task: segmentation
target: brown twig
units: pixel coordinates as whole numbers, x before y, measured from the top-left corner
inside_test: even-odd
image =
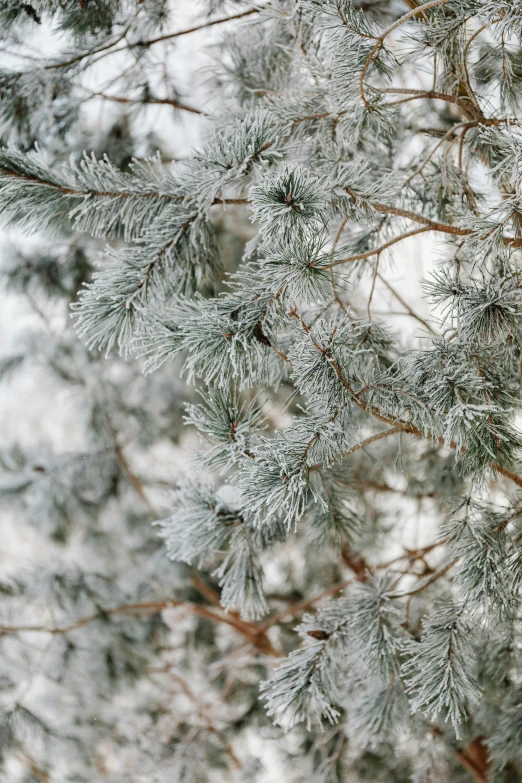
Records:
[[[161,42],[190,34],[201,30],[256,14],[260,13],[261,8],[252,8],[247,10],[230,16],[208,21],[195,26],[171,33],[165,34],[161,36],[143,41],[139,41],[135,43],[131,44],[129,48],[137,46],[147,47],[155,44]]]
[[[92,92],[89,98],[100,98],[107,101],[124,104],[143,104],[166,105],[173,107],[177,109],[200,115],[206,116],[204,112],[196,108],[183,103],[174,99],[164,98],[160,98],[153,96],[149,96],[141,98],[131,98],[123,96],[116,96],[110,95],[100,92]]]
[[[83,191],[47,182],[3,167],[0,171],[2,175],[24,180],[24,181],[61,192],[65,195],[84,197],[145,198],[162,198],[181,201],[183,197],[165,193],[149,192],[136,194],[125,191],[105,191],[87,190]],[[431,230],[455,236],[469,236],[473,234],[472,230],[433,220],[417,213],[368,199],[367,204],[378,213],[400,217],[419,223]],[[246,198],[223,198],[215,198],[211,206],[228,205],[248,205],[252,202]],[[509,237],[503,237],[504,245],[515,248],[522,247],[522,238]],[[346,190],[354,199],[358,198],[356,193],[350,189]],[[370,255],[376,254],[373,250]]]
[[[76,56],[66,61],[54,63],[45,67],[46,70],[64,68],[74,64],[88,57],[101,53],[102,57],[98,58],[97,62],[103,57],[138,47],[148,47],[160,42],[188,35],[197,31],[246,17],[260,12],[262,8],[252,8],[234,15],[204,22],[198,25],[154,38],[146,40],[131,42],[126,45],[116,49],[113,48],[125,38],[130,29],[130,25],[127,26],[117,39],[94,50]]]
[[[470,101],[461,96],[456,96],[434,90],[427,90],[407,88],[384,88],[379,91],[384,94],[401,95],[407,95],[404,99],[386,104],[386,106],[393,106],[419,99],[424,99],[439,100],[457,105],[465,111],[469,113],[466,119],[470,119],[469,114],[476,119],[480,121],[485,121],[483,115],[478,113],[477,110]]]
[[[477,737],[471,741],[469,745],[462,750],[457,748],[453,750],[457,759],[473,777],[476,783],[486,783],[489,779],[489,772],[491,764],[487,748],[484,743],[483,737]],[[433,735],[439,737],[443,736],[441,729],[437,726],[432,725],[430,728]]]
[[[465,446],[459,447],[455,440],[448,443],[443,437],[424,433],[414,425],[408,422],[385,414],[377,407],[368,403],[360,396],[363,392],[356,393],[351,385],[344,377],[336,361],[330,356],[326,350],[322,349],[314,339],[305,323],[294,308],[288,315],[298,320],[314,346],[325,358],[332,367],[339,380],[348,391],[354,403],[365,412],[378,420],[402,431],[420,438],[438,442],[440,446],[444,446],[463,453],[467,450]],[[517,486],[522,487],[522,476],[494,461],[491,467],[499,473],[513,481]]]
[[[374,272],[372,277],[372,281],[370,293],[367,304],[367,309],[368,321],[370,322],[372,321],[371,314],[371,305],[375,289],[376,280],[378,275],[378,271],[380,258],[380,253],[378,253],[376,259]]]
[[[472,775],[477,783],[486,783],[489,779],[489,772],[491,764],[487,748],[484,743],[482,737],[477,737],[463,750],[455,750],[455,755],[460,762]]]
[[[390,429],[379,432],[354,445],[353,447],[339,455],[339,460],[349,456],[359,450],[367,447],[372,443],[400,432],[400,427],[393,426]],[[318,470],[324,467],[323,463],[318,463],[309,467],[309,471],[313,471]]]
[[[375,56],[380,51],[387,36],[400,26],[406,22],[429,9],[447,4],[451,0],[431,0],[429,2],[412,9],[384,31],[378,38],[366,60],[361,71],[359,83],[361,97],[366,107],[370,109],[370,105],[365,95],[364,86],[364,78],[369,67]]]
[[[204,720],[207,725],[208,730],[218,736],[222,742],[226,751],[235,767],[240,770],[243,766],[234,751],[231,744],[225,734],[221,730],[217,728],[212,717],[201,705],[197,696],[190,687],[188,683],[178,674],[170,669],[168,673],[171,678],[177,683],[188,698],[192,701],[196,708],[198,716]]]
[[[300,614],[324,598],[334,595],[340,592],[352,582],[352,580],[345,580],[311,597],[298,602],[279,612],[260,626],[265,630],[277,624],[282,620]]]
[[[406,591],[399,591],[395,593],[390,593],[389,598],[401,598],[415,595],[424,590],[443,576],[458,562],[459,558],[454,558],[427,578],[422,580],[416,587]]]
[[[0,166],[0,175],[22,180],[28,183],[37,185],[75,197],[89,197],[112,198],[151,198],[166,199],[176,201],[182,201],[186,198],[183,196],[166,193],[151,191],[139,193],[134,193],[127,191],[113,191],[81,190],[53,183],[28,175],[15,171],[4,166]],[[242,198],[226,198],[222,197],[214,200],[210,206],[225,205],[247,205],[251,203],[250,200]]]
[[[50,627],[41,625],[11,626],[4,625],[0,626],[0,635],[4,635],[31,632],[58,635],[66,634],[84,627],[107,616],[116,616],[150,614],[156,614],[166,609],[180,607],[213,622],[226,624],[238,631],[263,652],[270,655],[279,655],[264,633],[263,629],[252,623],[246,622],[229,614],[222,614],[201,605],[172,599],[168,600],[132,603],[108,609],[79,619],[68,625]]]
[[[435,230],[427,226],[412,230],[390,240],[379,247],[363,253],[357,254],[321,267],[323,269],[332,269],[343,264],[365,259],[382,252],[397,243],[412,236],[429,231]]]
[[[127,26],[118,37],[117,39],[96,49],[85,52],[70,59],[62,62],[56,62],[51,65],[44,66],[44,70],[50,70],[67,67],[86,58],[99,53],[106,52],[122,41],[130,30],[130,25]],[[116,51],[122,51],[121,50],[114,50]]]
[[[431,334],[436,335],[437,333],[431,326],[431,325],[416,313],[413,310],[402,297],[382,275],[378,272],[378,276],[381,281],[388,289],[392,294],[403,306],[411,316],[426,327]]]
[[[422,174],[424,169],[436,152],[446,140],[456,141],[457,139],[451,139],[455,131],[461,128],[467,128],[471,125],[476,125],[479,123],[475,121],[476,122],[470,123],[466,122],[457,124],[453,126],[442,136],[417,170],[407,178],[403,185],[405,187],[416,177]]]
[[[136,492],[150,511],[154,511],[153,507],[145,491],[141,481],[132,469],[120,445],[116,445],[114,449],[115,455],[123,470],[129,479]]]
[[[212,587],[202,580],[198,573],[195,569],[192,569],[191,574],[191,578],[194,586],[202,596],[206,598],[209,602],[217,606],[220,606],[220,596]]]

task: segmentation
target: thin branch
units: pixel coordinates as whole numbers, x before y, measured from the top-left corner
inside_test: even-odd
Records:
[[[217,606],[220,606],[220,596],[213,588],[203,581],[196,570],[192,568],[191,577],[192,581],[195,587],[201,595],[205,597],[211,603]]]
[[[388,289],[392,294],[403,306],[411,316],[426,327],[430,333],[436,336],[437,332],[432,328],[430,324],[417,314],[407,303],[391,284],[378,272],[378,276],[381,281]]]
[[[377,255],[397,243],[412,236],[429,231],[436,230],[426,225],[425,227],[414,229],[397,237],[395,237],[377,248],[339,260],[328,265],[320,267],[323,269],[332,269],[343,264],[365,259],[375,255]]]
[[[501,474],[515,483],[517,486],[522,487],[522,477],[513,471],[507,468],[502,467],[496,463],[493,463],[493,467]]]
[[[404,554],[396,557],[386,562],[378,564],[375,568],[378,569],[386,569],[400,561],[405,560],[409,560],[413,562],[416,560],[422,560],[426,554],[447,543],[447,539],[445,538],[439,540],[436,542],[415,550],[404,549]]]
[[[435,221],[413,212],[381,203],[368,200],[368,204],[379,213],[399,216],[430,227],[432,230],[456,236],[469,236],[473,234],[472,230],[458,227],[453,225]],[[503,237],[503,242],[505,246],[509,246],[515,248],[522,247],[522,240],[514,237]]]
[[[457,129],[464,128],[468,128],[472,124],[478,124],[477,122],[471,123],[466,122],[464,123],[459,123],[451,127],[440,139],[417,170],[407,178],[403,185],[405,187],[416,177],[422,173],[424,169],[436,152],[447,139],[448,141]],[[457,139],[451,139],[452,143]]]
[[[32,776],[42,783],[52,783],[51,778],[45,770],[41,768],[31,754],[24,747],[20,751],[20,757],[27,766]]]
[[[420,99],[435,100],[439,100],[457,105],[476,119],[469,121],[489,126],[495,126],[500,125],[506,122],[514,122],[517,118],[486,118],[477,107],[470,103],[470,99],[462,96],[456,96],[451,94],[438,91],[434,89],[426,90],[411,88],[379,88],[378,92],[382,94],[399,95],[403,95],[408,96],[403,99],[387,103],[379,108],[390,107]],[[322,112],[297,118],[292,121],[292,126],[305,122],[320,119],[333,118],[335,123],[340,117],[346,114],[348,110],[344,110],[336,113],[328,112]]]
[[[441,436],[425,433],[411,423],[385,414],[377,407],[366,402],[360,395],[366,390],[356,393],[351,385],[344,377],[336,361],[329,355],[327,351],[321,348],[313,338],[307,326],[294,308],[288,315],[297,319],[315,347],[325,358],[332,367],[343,386],[348,390],[353,401],[359,408],[378,420],[390,425],[394,428],[398,428],[405,433],[412,434],[423,439],[438,442],[440,446],[446,447],[463,453],[467,451],[466,446],[459,447],[455,441],[448,442]],[[522,487],[522,476],[496,462],[491,462],[492,469],[513,481],[517,486]]]
[[[130,44],[130,48],[137,46],[141,46],[146,47],[157,43],[186,35],[211,27],[246,17],[258,13],[264,9],[259,8],[252,8],[236,14],[202,23],[186,29],[156,37],[151,39]]]
[[[292,618],[302,613],[323,599],[337,594],[355,581],[350,579],[336,584],[308,598],[298,602],[282,610],[260,626],[266,631],[269,628],[280,623],[282,620]],[[421,558],[436,548],[445,544],[445,539],[440,541],[419,549],[411,551],[407,550],[404,554],[387,562],[373,567],[377,569],[387,568],[396,563],[406,559],[412,560]]]
[[[280,623],[282,619],[293,617],[303,612],[324,598],[337,594],[354,581],[352,580],[346,580],[332,586],[329,588],[307,599],[300,601],[281,611],[265,622],[261,626],[265,632],[269,628]]]
[[[351,455],[361,449],[363,449],[375,442],[388,437],[401,431],[401,428],[397,426],[393,426],[387,430],[382,431],[373,435],[358,443],[348,450],[339,455],[339,460]],[[324,467],[324,463],[317,463],[309,468],[309,471],[313,471],[318,470]]]
[[[447,563],[437,571],[431,575],[427,579],[423,579],[416,587],[406,591],[400,591],[388,594],[390,598],[400,598],[410,596],[412,596],[421,592],[427,587],[432,584],[443,576],[458,562],[459,558],[455,558]]]
[[[125,38],[130,29],[130,25],[128,25],[117,39],[96,49],[83,53],[63,62],[54,63],[48,66],[45,66],[45,70],[64,68],[74,64],[90,56],[102,53],[102,57],[138,47],[148,47],[157,43],[187,35],[200,30],[259,13],[263,9],[259,8],[252,8],[240,13],[202,23],[192,27],[154,38],[142,41],[135,41],[116,49],[112,49]],[[100,57],[96,62],[103,58]]]
[[[119,198],[150,198],[167,199],[177,201],[185,200],[185,196],[171,194],[154,191],[135,193],[127,191],[100,191],[92,189],[82,190],[65,186],[47,181],[34,176],[21,173],[0,165],[0,176],[4,176],[22,180],[28,183],[33,184],[63,193],[65,196],[82,197]],[[250,200],[241,198],[227,198],[221,197],[215,199],[210,206],[227,205],[238,205],[251,204]]]
[[[460,762],[472,775],[476,783],[486,783],[490,779],[489,774],[491,766],[487,748],[482,739],[478,737],[471,742],[463,751],[455,750],[456,757]]]
[[[373,298],[375,287],[376,280],[378,275],[378,271],[380,258],[380,253],[378,253],[375,265],[374,273],[372,279],[372,283],[369,297],[367,305],[367,313],[369,322],[373,321],[372,320],[371,315],[371,303]]]
[[[185,694],[193,703],[197,710],[198,717],[201,717],[206,723],[209,731],[215,734],[219,737],[223,744],[227,753],[231,759],[234,765],[237,769],[241,769],[242,765],[235,753],[230,742],[224,733],[216,727],[212,718],[203,707],[200,703],[196,695],[185,680],[171,668],[168,673],[171,679],[178,683]]]
[[[387,36],[400,26],[406,22],[429,9],[445,5],[451,0],[429,0],[431,1],[413,9],[400,18],[393,24],[385,30],[377,40],[366,60],[361,71],[359,83],[361,97],[366,107],[370,109],[370,105],[365,95],[364,86],[364,78],[368,69],[376,54],[380,51]]]
[[[51,627],[40,625],[14,626],[0,625],[0,635],[16,634],[28,632],[43,633],[54,635],[66,634],[84,627],[107,616],[135,615],[146,614],[156,614],[168,608],[181,607],[189,611],[213,622],[226,624],[234,628],[242,634],[253,644],[268,655],[278,655],[263,630],[252,623],[248,623],[231,615],[220,614],[213,610],[201,605],[172,599],[161,601],[156,601],[126,604],[121,606],[102,610],[103,611],[81,618],[68,625]]]
[[[434,90],[426,90],[407,88],[384,88],[379,91],[384,94],[401,95],[409,96],[404,99],[386,104],[386,106],[393,106],[419,99],[428,99],[439,100],[455,104],[459,106],[481,122],[493,122],[493,120],[487,120],[480,114],[472,103],[461,96],[456,96]]]
[[[149,96],[142,98],[131,98],[123,96],[116,96],[110,95],[100,92],[92,92],[88,99],[95,98],[100,98],[104,100],[122,104],[161,105],[165,105],[173,107],[177,109],[203,116],[207,116],[204,112],[196,108],[183,103],[174,99],[164,98],[160,98],[153,96]]]
[[[56,62],[51,65],[45,66],[43,70],[50,70],[68,67],[90,56],[103,52],[107,52],[125,38],[131,27],[131,25],[127,25],[123,32],[119,35],[117,39],[96,49],[89,50],[88,52],[84,52],[68,60],[61,62]],[[121,51],[127,47],[122,47],[124,48],[114,51]]]
[[[116,445],[114,450],[118,461],[120,464],[123,470],[129,479],[136,492],[150,511],[154,511],[153,507],[144,489],[141,481],[132,469],[120,445]]]

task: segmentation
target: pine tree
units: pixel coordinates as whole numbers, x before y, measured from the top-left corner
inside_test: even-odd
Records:
[[[199,22],[182,30],[168,0],[34,0],[29,4],[0,1],[3,40],[9,64],[1,73],[0,207],[7,222],[38,235],[38,244],[11,250],[2,272],[8,284],[26,295],[43,326],[1,362],[6,385],[37,364],[80,398],[82,447],[53,451],[12,444],[1,455],[3,493],[19,503],[47,553],[31,570],[6,576],[0,629],[3,661],[0,745],[5,781],[262,781],[278,780],[508,783],[522,779],[520,571],[521,567],[522,407],[521,186],[522,5],[516,0],[331,0],[205,1]],[[156,137],[143,139],[144,119],[155,104],[179,116],[200,114],[203,141],[183,160],[171,160]],[[169,48],[197,29],[209,34],[210,66],[200,75],[204,106],[176,89]],[[88,134],[85,100],[121,105],[121,119],[104,134]],[[41,28],[59,36],[58,53],[35,58],[26,41]],[[410,249],[424,298],[416,304],[405,269]],[[201,447],[186,466],[190,443],[181,434],[200,433]],[[172,465],[183,449],[184,470]]]

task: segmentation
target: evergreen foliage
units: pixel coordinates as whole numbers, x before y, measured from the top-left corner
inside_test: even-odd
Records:
[[[2,270],[7,286],[26,297],[43,323],[0,362],[6,387],[30,368],[77,395],[84,443],[57,451],[39,444],[7,444],[0,454],[0,490],[48,549],[48,561],[2,581],[0,772],[6,781],[269,781],[273,765],[284,781],[478,781],[494,783],[522,780],[520,573],[521,566],[522,408],[521,183],[522,5],[516,0],[292,0],[200,2],[198,23],[184,30],[177,26],[177,7],[166,0],[0,1],[0,21],[7,65],[0,74],[0,208],[7,224],[38,234],[39,244],[10,249]],[[177,91],[168,52],[182,35],[193,35],[194,26],[212,38],[201,109]],[[140,137],[141,124],[153,106],[199,119],[204,141],[184,160],[170,160],[158,139]],[[421,248],[424,317],[387,278],[405,276],[406,248]],[[93,99],[123,107],[118,124],[90,137],[83,106]],[[398,301],[410,327],[399,331],[392,312],[377,312],[375,298],[383,287]],[[58,52],[36,56],[27,41],[42,28],[58,38]],[[203,445],[187,467],[188,435],[197,431]],[[98,63],[115,69],[105,82]]]

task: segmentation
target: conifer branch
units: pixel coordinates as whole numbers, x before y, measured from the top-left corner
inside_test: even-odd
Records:
[[[161,42],[193,33],[214,26],[244,18],[259,13],[263,9],[260,7],[255,7],[229,16],[204,22],[186,29],[169,33],[146,40],[135,42],[129,46],[139,46],[147,47],[155,44]]]
[[[325,269],[333,269],[340,265],[366,259],[379,254],[390,247],[408,238],[428,231],[435,230],[428,226],[425,227],[414,229],[390,240],[377,248],[336,261],[322,267]]]
[[[379,37],[363,65],[360,73],[359,82],[361,97],[367,109],[371,108],[365,94],[364,85],[364,80],[366,73],[374,58],[382,48],[385,39],[400,26],[411,19],[424,13],[432,8],[447,5],[450,0],[428,0],[430,1],[411,10],[386,29]]]
[[[19,626],[0,625],[0,636],[24,633],[40,633],[54,635],[64,635],[83,628],[91,623],[101,620],[105,617],[152,615],[157,614],[166,609],[180,607],[215,623],[223,623],[232,627],[243,635],[255,646],[268,655],[279,655],[264,634],[264,630],[257,628],[254,624],[248,623],[232,616],[218,613],[201,605],[173,599],[168,599],[163,601],[153,601],[128,604],[112,608],[104,609],[98,613],[89,615],[63,626],[48,626],[36,624]]]
[[[332,367],[339,380],[348,391],[352,400],[357,406],[377,420],[390,425],[394,431],[401,431],[434,442],[438,442],[440,446],[452,448],[464,454],[467,450],[465,445],[459,447],[455,441],[448,442],[441,436],[437,436],[431,433],[424,433],[414,425],[401,419],[386,415],[377,407],[366,402],[362,397],[364,391],[356,393],[351,385],[344,376],[336,361],[329,355],[327,351],[321,348],[311,335],[308,327],[296,310],[292,309],[288,315],[297,319],[314,347],[326,360]],[[522,488],[522,476],[496,462],[492,462],[492,468]],[[393,434],[390,429],[386,433]],[[380,437],[385,437],[381,432]]]
[[[203,0],[205,17],[176,31],[165,2],[34,2],[20,11],[11,1],[0,8],[1,50],[10,57],[0,75],[0,132],[8,146],[0,151],[0,209],[15,228],[37,232],[37,241],[2,253],[1,276],[14,297],[27,296],[37,316],[32,334],[13,334],[14,353],[0,357],[0,378],[16,392],[20,367],[38,402],[53,382],[50,414],[43,430],[31,419],[35,436],[0,448],[0,493],[16,525],[13,569],[29,541],[35,562],[0,581],[4,610],[0,677],[7,707],[0,721],[2,763],[24,774],[55,779],[67,767],[86,780],[107,778],[116,763],[122,775],[190,780],[263,777],[255,746],[243,741],[263,710],[286,730],[275,736],[274,775],[288,779],[406,779],[444,783],[458,764],[478,781],[521,775],[521,694],[516,677],[520,644],[521,505],[514,492],[522,487],[520,419],[522,187],[520,12],[510,0],[406,0],[406,14],[392,1],[282,0],[217,16],[223,0]],[[220,111],[202,124],[199,148],[166,166],[162,138],[179,139],[181,111],[201,116],[201,107],[177,99],[175,40],[186,35],[199,50],[214,27],[227,33],[211,51],[211,91]],[[144,136],[142,104],[169,106],[160,136]],[[58,56],[31,56],[32,33],[44,30]],[[163,494],[164,516],[151,531],[149,487]],[[203,442],[189,464],[182,456],[196,439],[181,436],[180,421],[194,429]],[[81,95],[101,108],[96,128],[86,127]],[[399,304],[390,311],[370,304],[377,291]],[[148,479],[136,474],[123,444],[130,444]],[[417,257],[402,260],[403,242],[415,236]],[[428,523],[434,537],[417,543],[415,525]],[[115,54],[111,81],[96,67]],[[71,303],[77,335],[62,317]],[[390,284],[389,265],[397,251],[397,273]],[[197,94],[199,77],[182,64]],[[413,297],[421,283],[425,298],[421,309]],[[447,237],[432,256],[434,234]],[[55,418],[66,440],[50,431]],[[279,758],[300,759],[279,770]],[[99,260],[100,241],[110,243]]]
[[[201,110],[174,99],[156,97],[148,95],[141,98],[131,98],[124,96],[120,96],[108,95],[102,92],[92,92],[89,98],[100,98],[107,101],[123,104],[158,105],[166,105],[182,111],[186,111],[194,114],[206,116],[204,112]]]

